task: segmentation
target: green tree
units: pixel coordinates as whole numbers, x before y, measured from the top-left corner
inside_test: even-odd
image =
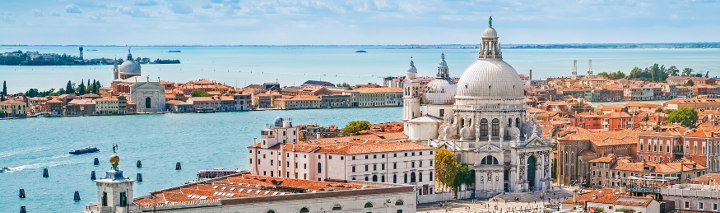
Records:
[[[685,86],[694,86],[695,85],[694,82],[695,81],[689,80],[685,83]]]
[[[5,101],[5,96],[7,96],[7,90],[6,81],[3,81],[3,85],[2,90],[0,93],[0,101]]]
[[[370,122],[362,120],[358,120],[360,121],[351,121],[343,128],[343,132],[350,134],[356,134],[361,131],[364,130],[368,130],[370,127]]]
[[[456,163],[457,171],[453,184],[453,190],[457,192],[463,184],[467,186],[474,183],[473,173],[469,170],[468,164]]]
[[[457,157],[450,151],[446,149],[439,148],[435,150],[435,180],[440,183],[447,187],[451,187],[455,186],[455,180],[458,172],[457,161]]]
[[[32,88],[28,90],[25,94],[26,96],[31,97],[38,97],[39,93],[39,92],[37,88]]]
[[[695,71],[691,68],[684,68],[682,72],[682,76],[691,76],[694,74],[691,74]]]
[[[84,95],[86,91],[86,88],[83,80],[81,80],[79,85],[76,90],[77,95]]]
[[[671,66],[666,70],[669,75],[672,76],[678,76],[678,75],[680,71],[677,67],[673,65],[674,66]]]
[[[668,118],[667,116],[666,124],[677,123],[678,123],[686,127],[693,128],[695,127],[696,122],[698,118],[698,112],[693,108],[682,107],[682,108],[673,111],[669,113]]]
[[[66,85],[65,92],[65,94],[74,94],[75,92],[75,91],[72,84],[70,80],[69,80]]]
[[[208,97],[213,96],[208,93],[204,91],[200,90],[196,90],[191,93],[192,98],[193,97]]]

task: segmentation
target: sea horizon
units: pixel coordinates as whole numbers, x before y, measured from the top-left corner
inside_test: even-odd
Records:
[[[458,48],[477,47],[479,43],[450,43],[446,44],[221,44],[217,45],[195,44],[177,44],[137,45],[105,44],[0,44],[0,47],[28,46],[71,47],[77,46],[90,47],[354,47],[385,48],[391,49],[396,48],[405,48],[409,47],[418,48],[430,48],[434,47],[453,48]],[[708,41],[706,42],[639,42],[605,43],[601,42],[565,43],[512,43],[500,44],[501,48],[520,49],[593,49],[616,48],[623,49],[646,48],[720,48],[720,41]]]

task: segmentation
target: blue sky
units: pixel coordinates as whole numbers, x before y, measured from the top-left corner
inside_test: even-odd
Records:
[[[488,0],[463,1],[459,0],[358,0],[354,1],[290,0],[267,0],[257,1],[235,0],[137,0],[119,1],[97,0],[59,0],[55,1],[21,0],[2,0],[0,4],[0,44],[10,45],[21,44],[184,45],[225,45],[258,44],[286,45],[301,44],[469,44],[479,42],[481,32],[487,25],[487,17],[492,15],[502,43],[614,43],[637,42],[701,42],[720,41],[720,2],[713,0],[579,0],[575,1],[551,0],[518,1]]]

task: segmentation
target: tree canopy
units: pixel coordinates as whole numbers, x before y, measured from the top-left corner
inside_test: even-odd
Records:
[[[457,171],[453,184],[453,188],[456,192],[460,187],[462,185],[469,185],[474,183],[474,179],[473,174],[469,169],[468,164],[456,163]]]
[[[695,127],[696,122],[698,118],[698,111],[693,108],[682,107],[682,108],[673,111],[669,113],[668,118],[667,116],[666,124],[677,123],[678,123],[686,127],[693,128]]]
[[[191,93],[192,98],[193,97],[208,97],[213,96],[208,93],[204,91],[200,90],[196,90]]]
[[[457,161],[457,157],[450,151],[446,149],[439,148],[435,150],[435,172],[436,176],[435,180],[446,186],[453,187],[457,186],[455,184],[456,176],[458,172]]]
[[[626,74],[619,70],[617,72],[613,72],[609,73],[605,72],[602,72],[597,75],[602,76],[611,80],[615,80],[625,78],[626,76]]]
[[[358,120],[360,121],[351,121],[343,128],[343,132],[350,134],[356,134],[361,131],[364,130],[368,130],[370,127],[370,122],[362,120]]]

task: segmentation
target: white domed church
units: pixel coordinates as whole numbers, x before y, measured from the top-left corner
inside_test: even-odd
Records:
[[[551,188],[551,160],[552,144],[542,137],[541,127],[533,121],[526,119],[523,84],[514,68],[503,60],[497,35],[490,18],[489,27],[483,32],[478,59],[465,70],[457,83],[450,78],[447,64],[444,59],[444,53],[438,68],[437,78],[429,82],[420,93],[420,82],[416,79],[417,71],[412,61],[406,73],[406,77],[403,83],[404,93],[404,101],[403,118],[406,133],[411,141],[426,142],[431,146],[443,148],[453,151],[461,162],[467,164],[475,174],[475,197],[488,197],[504,192],[523,192],[544,190]]]

